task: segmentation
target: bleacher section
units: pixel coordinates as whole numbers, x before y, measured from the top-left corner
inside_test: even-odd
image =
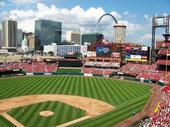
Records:
[[[120,71],[125,74],[135,76],[137,76],[142,73],[149,73],[157,71],[156,70],[156,65],[154,64],[152,65],[140,64],[129,63],[125,65],[120,68]]]
[[[154,81],[169,82],[170,80],[170,72],[163,71],[157,70],[157,68],[156,64],[149,65],[137,64],[131,63],[129,63],[125,65],[120,68],[120,72],[121,72],[126,75],[135,76],[137,77],[135,78],[141,78],[148,79]]]
[[[96,74],[109,75],[113,73],[114,69],[107,69],[93,68],[82,68],[83,72],[83,73],[92,74]]]
[[[91,62],[86,62],[85,61],[84,66],[99,67],[106,67],[119,68],[120,67],[120,63],[112,62],[99,62],[89,61]]]
[[[0,70],[1,72],[3,71],[15,69],[21,69],[29,73],[36,72],[48,72],[48,73],[56,71],[56,70],[58,67],[58,65],[56,64],[48,64],[44,62],[35,62],[29,63],[19,62],[19,63],[17,62],[15,63],[10,63],[4,64],[0,66]]]

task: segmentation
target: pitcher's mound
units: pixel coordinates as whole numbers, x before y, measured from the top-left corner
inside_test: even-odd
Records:
[[[55,112],[49,111],[42,111],[38,114],[41,116],[46,117],[52,116],[54,113]]]

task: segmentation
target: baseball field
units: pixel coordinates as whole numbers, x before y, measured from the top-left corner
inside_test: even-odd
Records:
[[[65,123],[69,123],[68,126],[75,127],[111,127],[117,123],[133,115],[133,113],[141,111],[144,106],[148,100],[151,93],[150,92],[151,87],[137,82],[133,82],[127,81],[93,77],[66,76],[34,76],[30,77],[8,78],[0,79],[0,126],[5,127],[15,127],[14,123],[21,124],[21,127],[53,127],[66,126]],[[106,111],[106,107],[110,109]],[[72,124],[68,122],[73,121]]]

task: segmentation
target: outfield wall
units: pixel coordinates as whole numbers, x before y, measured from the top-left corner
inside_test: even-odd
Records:
[[[127,80],[140,82],[145,83],[152,83],[152,81],[147,79],[138,79],[135,77],[120,75],[114,73],[110,75],[94,74],[85,73],[77,72],[60,72],[46,73],[47,72],[43,73],[36,73],[38,72],[34,73],[30,73],[22,72],[22,73],[18,75],[14,74],[2,75],[0,75],[0,78],[10,77],[17,76],[23,76],[27,75],[25,76],[43,75],[47,76],[52,75],[66,75],[70,76],[68,75],[72,76],[70,75],[75,76],[80,76],[93,77],[91,76],[98,77],[108,77],[106,78],[110,77],[113,77],[117,79]],[[165,83],[161,82],[157,82],[155,83],[161,86],[167,85]]]

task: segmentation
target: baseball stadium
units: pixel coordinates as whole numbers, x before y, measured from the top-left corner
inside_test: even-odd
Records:
[[[156,42],[155,49],[150,50],[150,47],[139,44],[125,42],[125,25],[118,24],[117,20],[110,14],[105,14],[99,19],[99,23],[103,16],[111,16],[114,20],[116,24],[114,28],[117,34],[115,35],[116,41],[113,43],[106,40],[98,33],[91,33],[90,38],[94,36],[93,40],[97,39],[90,44],[84,45],[50,45],[56,47],[56,52],[50,53],[51,55],[44,53],[40,54],[26,52],[18,52],[11,55],[7,53],[0,53],[0,127],[169,127],[170,101],[170,56],[170,42],[169,38],[170,34],[165,34],[165,40]],[[26,35],[23,42],[25,46],[27,43]],[[87,33],[85,37],[89,36]]]
[[[1,76],[0,81],[0,125],[4,127],[67,127],[65,126],[74,127],[113,127],[137,126],[141,125],[141,121],[154,117],[162,107],[162,105],[166,107],[169,103],[165,101],[169,99],[167,95],[162,91],[168,91],[169,86],[160,81],[160,79],[157,74],[159,73],[163,73],[163,71],[159,71],[159,64],[153,64],[151,65],[143,63],[126,63],[122,64],[121,53],[112,51],[115,45],[101,44],[90,45],[87,52],[88,54],[86,58],[77,57],[77,54],[69,53],[62,57],[55,58],[53,57],[45,57],[39,56],[31,59],[17,56],[13,59],[7,56],[0,59],[5,59],[5,63],[1,64],[0,71]],[[121,44],[125,51],[130,47],[134,48],[134,45],[126,44],[127,45]],[[150,78],[142,77],[142,74],[151,74]],[[135,45],[138,50],[144,48]],[[154,121],[150,121],[150,124],[154,124]],[[168,74],[165,81],[165,83],[168,79]]]

